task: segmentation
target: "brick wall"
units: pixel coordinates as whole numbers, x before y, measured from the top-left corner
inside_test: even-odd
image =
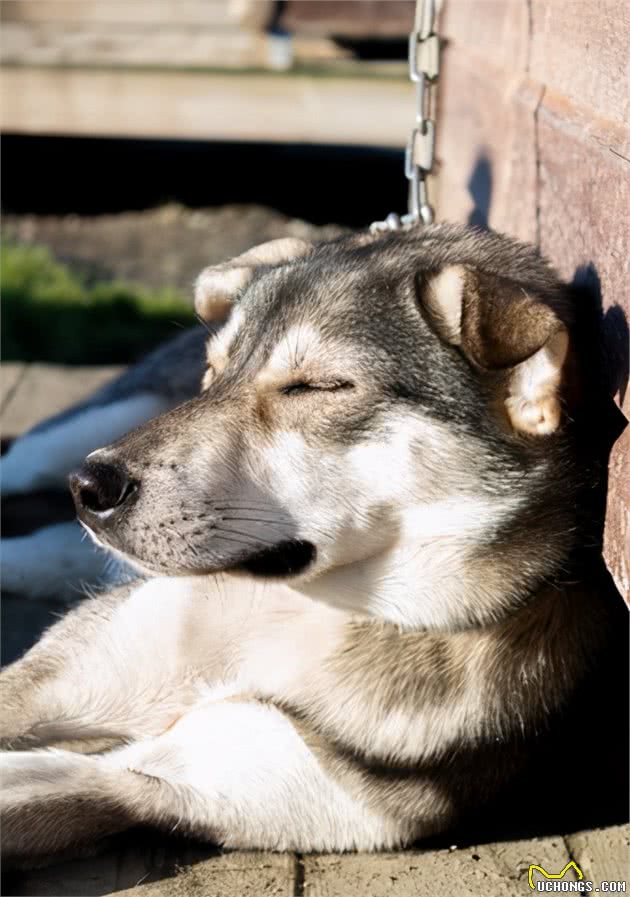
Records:
[[[628,416],[628,328],[630,305],[630,4],[623,0],[443,0],[439,29],[445,40],[439,109],[438,154],[440,159],[438,212],[441,219],[477,222],[536,243],[568,280],[587,280],[601,297],[608,357],[616,402]],[[614,446],[611,458],[605,548],[607,562],[623,595],[630,592],[630,426]]]

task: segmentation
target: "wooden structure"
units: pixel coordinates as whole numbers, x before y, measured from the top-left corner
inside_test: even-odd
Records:
[[[263,31],[274,13],[271,0],[75,0],[0,0],[2,20],[0,123],[4,132],[29,134],[319,143],[402,147],[406,136],[412,92],[402,63],[390,65],[360,63],[324,33],[308,24],[290,40]],[[394,11],[413,4],[394,0]],[[371,9],[373,4],[364,0],[357,5]]]
[[[588,283],[601,296],[608,361],[615,400],[628,416],[628,326],[630,311],[630,5],[622,0],[570,0],[444,0],[439,32],[445,39],[439,109],[438,154],[443,163],[438,179],[440,219],[477,222],[537,244],[566,278]],[[610,464],[609,497],[605,543],[606,558],[620,591],[627,597],[630,590],[630,426],[613,448]]]

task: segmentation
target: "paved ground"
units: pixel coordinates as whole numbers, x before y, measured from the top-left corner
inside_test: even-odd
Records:
[[[476,844],[467,839],[454,846],[442,841],[423,849],[375,855],[305,856],[238,852],[223,854],[213,849],[141,831],[110,842],[104,852],[42,869],[5,873],[2,893],[17,895],[105,895],[114,893],[144,897],[241,897],[252,895],[305,895],[309,897],[437,897],[443,895],[494,897],[529,894],[528,871],[531,862],[557,874],[573,859],[596,888],[602,880],[625,880],[628,876],[630,826],[624,825],[565,834],[572,829],[566,825],[542,837],[499,840]],[[40,419],[84,395],[113,373],[112,368],[70,369],[40,365],[4,365],[1,374],[0,407],[3,437],[15,435]],[[60,609],[54,601],[31,602],[9,595],[3,601],[3,656],[6,661],[20,654]],[[41,497],[29,510],[44,521],[50,513],[49,498]],[[28,513],[23,514],[20,522],[15,504],[6,515],[8,525],[28,526]],[[584,782],[569,785],[584,788],[584,801],[592,800],[595,789],[587,775]],[[65,513],[62,501],[52,507],[55,514]]]

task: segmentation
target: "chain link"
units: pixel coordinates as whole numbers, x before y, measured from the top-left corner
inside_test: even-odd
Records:
[[[410,33],[408,49],[409,77],[415,85],[415,122],[405,152],[405,175],[409,182],[408,213],[401,217],[392,212],[384,221],[374,222],[369,229],[373,232],[378,232],[408,228],[420,223],[431,224],[434,219],[434,211],[428,199],[427,180],[433,166],[435,150],[435,85],[439,77],[440,57],[439,37],[434,29],[435,17],[435,0],[416,0],[414,30]]]

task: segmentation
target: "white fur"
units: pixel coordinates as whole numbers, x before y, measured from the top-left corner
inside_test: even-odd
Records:
[[[297,238],[286,237],[273,240],[255,247],[228,262],[205,268],[197,278],[194,295],[196,312],[207,321],[213,321],[225,315],[240,291],[246,287],[253,275],[256,267],[262,265],[276,265],[307,254],[312,250],[312,244]]]
[[[3,785],[2,802],[4,810],[69,796],[97,799],[109,796],[131,811],[137,822],[169,822],[171,829],[218,841],[227,847],[281,850],[365,850],[396,847],[413,834],[409,826],[372,811],[350,796],[324,771],[288,719],[276,708],[253,701],[207,702],[196,704],[160,737],[146,739],[99,757],[86,757],[62,751],[12,753],[0,755]],[[57,824],[63,828],[65,821],[61,810]]]
[[[246,696],[281,697],[300,687],[308,689],[316,670],[338,641],[344,615],[313,602],[282,585],[261,586],[239,577],[225,576],[214,582],[197,578],[155,579],[137,587],[106,616],[102,607],[91,629],[88,605],[78,611],[87,615],[75,631],[82,644],[63,642],[67,649],[64,665],[35,693],[29,710],[35,716],[37,735],[43,739],[120,734],[133,743],[99,757],[76,757],[63,751],[36,751],[1,755],[4,808],[12,809],[42,800],[50,813],[56,796],[96,801],[87,813],[98,813],[98,800],[114,799],[133,812],[138,822],[160,822],[236,848],[323,850],[391,848],[411,839],[415,833],[409,824],[372,811],[343,788],[323,769],[283,711]],[[66,824],[60,809],[59,827]]]
[[[227,312],[231,304],[233,296],[241,290],[251,278],[252,270],[245,267],[218,266],[204,269],[196,280],[194,295],[196,312],[207,321],[211,321],[221,317]]]
[[[434,316],[435,323],[443,337],[454,344],[459,344],[461,340],[461,327],[465,269],[458,265],[450,265],[435,275],[429,283],[426,302]]]
[[[340,565],[318,577],[298,585],[300,590],[311,597],[351,612],[366,612],[372,616],[409,627],[435,627],[454,628],[466,621],[469,610],[461,601],[462,592],[469,586],[465,578],[470,552],[474,550],[477,540],[510,511],[509,502],[475,500],[465,496],[417,505],[401,515],[401,527],[395,544],[378,554],[353,563]]]
[[[306,595],[347,611],[368,614],[407,626],[458,626],[466,619],[467,609],[460,597],[470,588],[464,577],[471,551],[519,506],[518,493],[505,500],[483,495],[470,496],[457,481],[457,467],[448,460],[457,450],[453,437],[441,424],[419,417],[388,421],[391,430],[387,436],[330,452],[312,446],[296,431],[275,434],[272,444],[260,453],[266,476],[282,507],[299,509],[299,537],[312,540],[318,547],[317,561],[293,583]],[[445,469],[455,480],[444,479]],[[438,458],[444,470],[434,468]],[[436,498],[422,500],[433,491]],[[433,464],[422,463],[425,457]]]
[[[224,370],[228,362],[230,348],[242,324],[243,318],[243,310],[237,306],[232,311],[226,324],[218,330],[216,334],[207,343],[207,358],[209,366],[203,381],[203,389],[207,387],[216,374]]]
[[[569,339],[566,330],[561,329],[537,352],[514,369],[510,378],[509,395],[506,401],[506,406],[511,422],[515,428],[531,435],[541,436],[550,434],[557,429],[561,421],[561,406],[559,392],[563,366],[568,353]]]
[[[203,835],[217,837],[227,847],[284,850],[323,850],[368,849],[399,844],[407,833],[401,825],[373,813],[341,789],[322,768],[288,719],[277,708],[251,701],[209,701],[195,706],[159,738],[131,745],[106,757],[108,766],[136,771],[168,782],[173,788],[172,799],[184,822]]]
[[[92,406],[42,431],[32,432],[16,439],[0,462],[0,473],[3,494],[8,495],[53,487],[65,487],[67,476],[72,469],[78,466],[91,451],[120,437],[133,428],[168,409],[171,404],[165,397],[150,393],[140,393],[121,401],[101,406]]]

